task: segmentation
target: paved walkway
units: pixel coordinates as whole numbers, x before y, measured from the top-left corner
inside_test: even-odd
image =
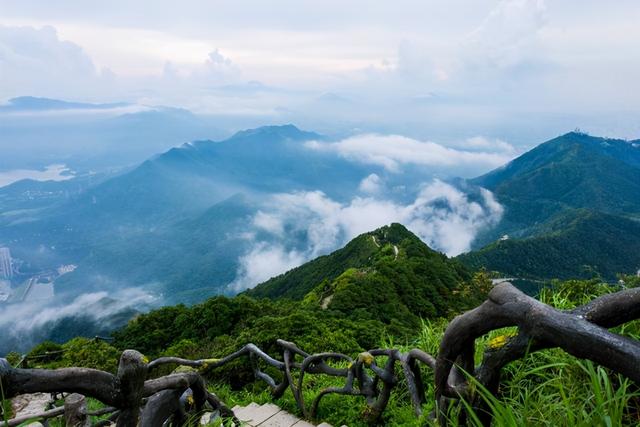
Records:
[[[277,405],[269,403],[261,405],[256,403],[252,403],[245,407],[236,406],[232,409],[238,419],[243,422],[252,427],[315,427],[315,425],[300,419],[293,415],[279,408]],[[332,427],[330,424],[322,423],[316,427]]]
[[[14,418],[18,418],[28,416],[34,416],[46,411],[48,405],[51,400],[51,395],[48,393],[35,393],[33,394],[28,394],[16,396],[12,400],[12,405],[14,416]]]

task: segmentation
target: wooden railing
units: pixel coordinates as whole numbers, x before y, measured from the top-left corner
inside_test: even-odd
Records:
[[[52,370],[12,368],[5,359],[0,359],[0,379],[5,399],[25,393],[46,392],[67,392],[95,398],[108,406],[99,413],[111,413],[118,426],[159,426],[171,418],[173,425],[180,425],[207,406],[234,420],[234,415],[206,386],[202,371],[224,366],[236,359],[248,357],[255,378],[265,382],[276,399],[290,389],[301,412],[306,418],[315,419],[322,398],[332,393],[364,397],[368,410],[364,412],[370,422],[378,422],[388,403],[393,389],[400,384],[406,384],[416,415],[421,416],[426,397],[421,367],[435,371],[435,397],[437,410],[431,416],[439,418],[441,425],[449,423],[444,409],[464,398],[486,425],[491,422],[491,414],[475,391],[479,384],[492,393],[497,394],[502,368],[507,364],[538,350],[558,347],[577,357],[590,360],[624,375],[640,385],[640,342],[615,334],[608,329],[640,318],[640,287],[605,295],[571,311],[560,311],[527,296],[508,283],[501,283],[493,288],[487,300],[480,306],[455,318],[448,326],[441,342],[437,359],[417,348],[405,353],[394,349],[375,349],[360,354],[355,358],[339,353],[308,354],[289,341],[277,340],[282,350],[282,360],[272,357],[251,343],[221,359],[191,360],[172,357],[163,357],[149,362],[136,350],[123,351],[116,374],[86,368],[67,368]],[[344,378],[344,386],[322,389],[310,404],[306,402],[302,392],[306,376],[318,374]],[[481,365],[474,366],[475,340],[493,330],[510,326],[518,327],[518,333],[487,347]],[[46,418],[64,415],[67,421],[86,425],[91,414],[78,402],[79,397],[73,395],[73,401],[40,416]],[[195,368],[191,371],[150,378],[150,373],[159,366],[176,364]],[[271,366],[269,374],[261,366]],[[8,426],[17,425],[15,420],[9,422]]]

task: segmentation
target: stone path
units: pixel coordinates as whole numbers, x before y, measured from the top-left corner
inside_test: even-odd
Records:
[[[14,414],[14,418],[18,418],[26,416],[34,416],[46,411],[48,405],[51,400],[51,395],[48,393],[36,393],[32,394],[20,395],[12,399],[12,405]]]
[[[238,419],[247,425],[253,427],[315,427],[315,425],[300,419],[293,415],[283,410],[276,405],[269,403],[261,405],[256,403],[252,403],[245,407],[236,406],[232,409]],[[316,427],[332,427],[330,424],[322,423]]]

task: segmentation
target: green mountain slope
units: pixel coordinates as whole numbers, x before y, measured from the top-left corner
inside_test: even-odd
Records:
[[[611,214],[640,214],[640,150],[637,143],[596,137],[574,132],[559,137],[542,144],[502,167],[472,181],[494,192],[499,202],[505,206],[505,214],[500,226],[479,238],[477,245],[485,244],[504,234],[509,234],[513,237],[524,237],[536,234],[540,225],[566,210],[574,208],[586,208]]]
[[[546,224],[543,231],[533,237],[495,242],[477,251],[462,255],[457,258],[470,268],[475,269],[482,267],[511,276],[540,279],[559,278],[590,278],[598,275],[611,280],[619,273],[631,274],[636,272],[640,266],[640,221],[589,210],[575,210],[566,213]]]
[[[393,224],[357,237],[342,249],[312,261],[263,283],[248,291],[248,295],[258,297],[304,299],[305,303],[340,311],[346,314],[375,307],[381,308],[379,320],[390,321],[384,313],[397,313],[402,310],[402,317],[443,315],[449,309],[458,306],[454,292],[463,282],[469,279],[469,273],[458,263],[431,249],[416,236],[400,224]]]
[[[591,277],[598,274],[607,279],[614,279],[617,273],[633,273],[640,265],[638,253],[640,237],[640,225],[636,220],[640,219],[640,142],[593,137],[582,133],[573,132],[551,140],[540,145],[504,166],[472,181],[492,191],[505,210],[503,218],[498,227],[480,232],[474,245],[477,250],[460,256],[459,260],[472,269],[483,267],[511,276],[546,279]],[[507,234],[508,240],[498,239]]]

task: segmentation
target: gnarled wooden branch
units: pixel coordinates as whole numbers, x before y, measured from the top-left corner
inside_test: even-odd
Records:
[[[435,377],[437,402],[442,403],[447,398],[463,398],[471,400],[480,409],[483,405],[471,395],[467,379],[460,373],[456,365],[474,376],[477,381],[493,393],[497,391],[501,369],[507,364],[522,357],[530,352],[546,348],[558,347],[577,357],[590,360],[622,374],[640,384],[640,342],[610,332],[606,329],[640,317],[640,289],[631,289],[603,296],[583,306],[568,312],[557,310],[526,295],[509,283],[505,282],[498,285],[490,292],[488,300],[478,307],[455,318],[448,326],[440,345]],[[488,349],[480,366],[474,369],[473,359],[475,340],[493,330],[511,326],[518,326],[518,335],[510,339],[501,347]],[[490,421],[490,416],[482,411],[485,424]],[[445,420],[441,410],[441,421]]]

